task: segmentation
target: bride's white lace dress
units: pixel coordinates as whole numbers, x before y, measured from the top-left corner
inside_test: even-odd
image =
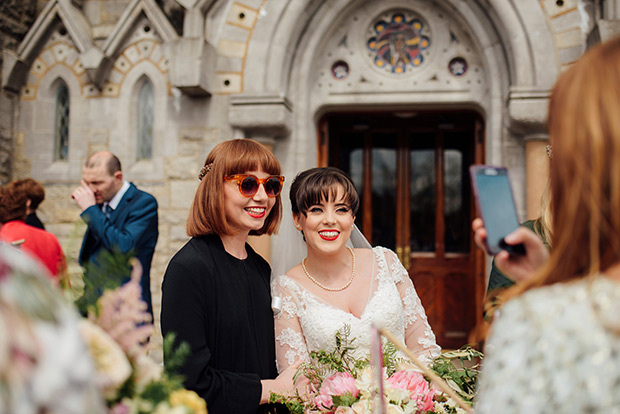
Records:
[[[371,273],[372,280],[366,306],[360,318],[325,301],[286,275],[276,276],[272,282],[272,296],[282,298],[282,309],[275,316],[276,353],[279,372],[298,360],[308,360],[310,351],[326,350],[331,351],[335,346],[335,333],[346,325],[350,327],[350,339],[355,338],[355,347],[354,356],[364,358],[369,357],[371,342],[371,326],[374,325],[388,330],[407,346],[415,356],[427,364],[442,352],[436,343],[435,336],[429,324],[423,307],[406,270],[392,251],[381,247],[374,247],[373,252],[373,269]]]

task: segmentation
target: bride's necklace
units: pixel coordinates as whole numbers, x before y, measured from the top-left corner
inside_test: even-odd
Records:
[[[325,290],[334,292],[343,290],[347,288],[352,282],[355,275],[355,254],[352,248],[346,246],[349,250],[352,256],[352,268],[351,275],[347,283],[343,286],[339,288],[331,288],[324,285],[311,276],[307,269],[305,265],[306,257],[301,261],[302,268],[307,277],[314,283],[321,288]]]

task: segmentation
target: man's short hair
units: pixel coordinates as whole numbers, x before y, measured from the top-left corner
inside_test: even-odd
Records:
[[[104,161],[105,163],[106,169],[109,175],[114,175],[114,173],[118,171],[122,171],[121,163],[118,157],[113,154],[106,152],[97,152],[88,157],[84,165],[84,167],[89,169],[99,167]]]

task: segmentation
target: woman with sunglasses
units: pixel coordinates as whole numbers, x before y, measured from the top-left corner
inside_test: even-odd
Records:
[[[281,203],[280,194],[284,180],[279,162],[269,150],[255,141],[242,139],[223,142],[216,146],[207,157],[199,177],[200,181],[187,222],[187,232],[192,237],[171,259],[163,279],[161,322],[162,334],[176,333],[176,345],[185,342],[190,345],[190,354],[180,370],[187,388],[195,391],[206,400],[210,414],[229,413],[247,414],[268,411],[269,406],[258,406],[267,402],[271,392],[292,392],[294,367],[276,377],[274,330],[269,283],[270,265],[246,243],[248,235],[272,234],[277,230],[281,216]],[[165,354],[164,363],[170,362]]]

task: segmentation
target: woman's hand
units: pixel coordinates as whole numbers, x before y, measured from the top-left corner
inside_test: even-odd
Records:
[[[519,228],[505,237],[505,242],[510,245],[523,244],[526,252],[525,255],[511,255],[502,249],[495,257],[495,265],[507,276],[517,282],[526,280],[546,263],[549,257],[549,252],[538,235],[528,229],[520,226]],[[476,244],[479,248],[484,249],[487,233],[482,220],[477,217],[472,223],[472,228],[475,234],[474,239]]]
[[[296,390],[299,390],[300,395],[304,395],[309,382],[306,377],[302,375],[294,383],[293,378],[297,371],[302,361],[299,361],[292,365],[291,365],[281,372],[275,380],[261,380],[262,390],[260,404],[268,403],[271,393],[274,393],[284,395],[294,395]]]

